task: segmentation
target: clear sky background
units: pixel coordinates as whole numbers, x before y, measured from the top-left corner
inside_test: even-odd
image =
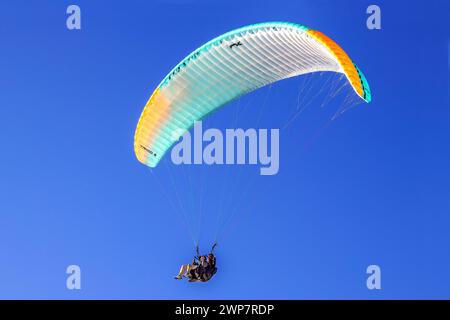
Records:
[[[230,1],[163,0],[159,1],[2,1],[0,3],[0,155],[0,298],[87,299],[97,298],[154,299],[245,299],[450,298],[450,184],[449,33],[450,7],[449,1],[375,1],[382,9],[382,30],[373,31],[366,29],[366,9],[373,1]],[[253,181],[217,249],[219,272],[210,283],[192,285],[172,279],[181,263],[190,262],[194,246],[178,211],[171,206],[149,170],[135,159],[132,139],[139,115],[151,92],[176,63],[201,44],[227,31],[248,24],[275,20],[295,22],[320,30],[339,43],[365,73],[373,91],[373,103],[353,108],[329,124],[335,105],[320,108],[315,102],[281,135],[280,174],[270,177],[258,177],[256,167],[244,168]],[[264,103],[260,127],[277,129],[296,107],[300,79],[289,79],[242,100],[246,106],[241,118],[243,127],[255,126],[255,115]],[[215,202],[222,196],[212,187],[205,192],[204,229],[212,229]],[[66,30],[66,7],[74,2],[82,9],[82,31]],[[67,265],[78,264],[82,271],[82,290],[69,291],[65,286]],[[375,263],[382,269],[382,290],[369,291],[366,287],[366,268]],[[238,101],[210,117],[208,125],[228,128]],[[241,193],[241,183],[234,184],[235,166],[221,171],[228,195]],[[207,232],[199,239],[205,251],[211,240]],[[164,180],[164,173],[154,171]]]

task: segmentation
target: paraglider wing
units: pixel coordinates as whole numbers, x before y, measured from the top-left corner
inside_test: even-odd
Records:
[[[139,120],[135,135],[134,148],[138,160],[149,167],[155,167],[164,155],[183,133],[190,129],[196,121],[201,120],[213,111],[233,100],[256,89],[283,79],[309,73],[321,71],[330,71],[344,74],[357,95],[367,102],[371,102],[371,92],[365,77],[348,56],[335,42],[320,32],[297,24],[282,22],[271,22],[247,26],[227,33],[210,41],[196,50],[179,63],[163,80],[150,97]]]

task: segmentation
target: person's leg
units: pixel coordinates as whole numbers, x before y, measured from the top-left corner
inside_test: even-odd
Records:
[[[182,265],[180,268],[180,270],[178,274],[175,278],[177,279],[181,279],[189,269],[189,266],[191,265]]]

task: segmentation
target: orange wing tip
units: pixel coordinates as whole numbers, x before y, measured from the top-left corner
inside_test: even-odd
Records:
[[[320,43],[329,50],[330,53],[334,56],[341,66],[350,83],[357,94],[363,99],[367,102],[371,102],[371,92],[367,80],[363,74],[356,66],[343,49],[335,42],[327,36],[321,32],[316,30],[308,30],[307,33],[314,39]]]

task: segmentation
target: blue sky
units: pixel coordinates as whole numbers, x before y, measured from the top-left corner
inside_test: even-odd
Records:
[[[450,128],[448,51],[450,6],[447,1],[376,1],[382,11],[382,30],[372,31],[365,27],[367,1],[213,1],[172,0],[166,1],[46,1],[6,1],[0,4],[0,70],[0,142],[2,147],[0,173],[0,298],[218,299],[356,299],[450,298],[449,255],[450,193]],[[140,113],[151,92],[174,65],[195,48],[222,33],[247,24],[275,20],[295,22],[320,30],[339,43],[365,73],[373,91],[373,103],[353,108],[330,124],[328,120],[337,104],[320,108],[312,103],[307,112],[281,134],[280,173],[273,177],[259,177],[254,167],[242,169],[252,183],[217,250],[220,271],[212,282],[197,285],[172,280],[180,264],[190,261],[194,248],[186,228],[147,168],[136,160],[133,150],[133,135]],[[260,127],[278,127],[295,107],[300,79],[288,79],[234,103],[207,119],[210,126],[227,128],[239,103],[246,104],[239,125],[251,127],[259,107],[265,105]],[[66,266],[77,263],[82,269],[82,291],[70,291],[65,288]],[[82,9],[82,31],[68,31],[65,25],[67,5],[77,3]],[[367,265],[378,264],[382,271],[382,290],[372,292],[365,287]],[[214,205],[223,195],[214,190],[205,193],[204,229],[212,229]],[[241,194],[240,186],[227,176],[239,176],[234,167],[218,169],[228,196]],[[208,231],[200,240],[204,248],[210,243]],[[154,171],[164,181],[166,174]]]

